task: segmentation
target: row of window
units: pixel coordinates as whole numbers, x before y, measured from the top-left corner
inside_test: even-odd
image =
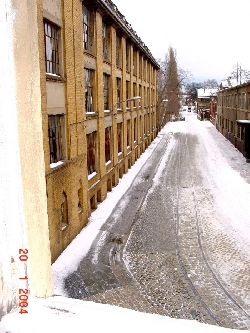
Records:
[[[94,22],[93,15],[95,14],[83,5],[83,46],[85,50],[91,53],[95,53],[94,44]],[[110,28],[104,21],[102,24],[102,35],[103,55],[103,59],[108,62],[110,62],[111,52],[110,32]],[[122,67],[122,49],[121,45],[122,41],[122,37],[118,35],[116,37],[116,63],[117,67]],[[130,54],[131,51],[129,43],[126,43],[126,69],[129,73],[131,71]],[[137,52],[134,48],[133,53],[133,61],[132,66],[133,74],[137,76]],[[142,63],[143,61],[143,57],[141,54],[139,57],[139,78],[143,79],[143,67]],[[150,74],[150,64],[148,64],[148,81]]]
[[[97,172],[97,158],[98,156],[97,151],[98,143],[97,145],[98,135],[96,131],[87,135],[87,157],[88,175],[92,174],[93,172]],[[105,159],[106,163],[112,160],[112,141],[111,137],[112,133],[112,127],[106,127],[105,130]],[[118,122],[117,127],[117,146],[118,154],[122,153],[123,141],[123,124]],[[131,144],[131,121],[127,119],[127,129],[126,142],[128,148]],[[133,123],[134,133],[134,142],[137,142],[137,118],[135,118]],[[147,131],[146,128],[147,124],[146,122],[147,120],[145,115],[144,118],[144,129],[145,127],[144,136],[145,136]],[[142,122],[141,125],[142,127]]]
[[[238,93],[226,95],[219,95],[218,101],[218,105],[222,106],[235,108],[248,109],[250,110],[250,92],[246,92],[248,93]]]
[[[85,86],[85,109],[87,113],[94,112],[95,110],[95,106],[94,89],[95,81],[94,77],[95,75],[95,71],[90,69],[84,68]],[[103,74],[103,86],[104,106],[104,110],[109,110],[113,108],[110,101],[111,94],[110,93],[111,89],[110,84],[110,75],[106,74]],[[122,103],[121,105],[122,100],[121,95],[122,97],[121,79],[116,77],[116,85],[117,101],[116,106],[118,109],[122,108]],[[145,105],[150,105],[150,88],[139,85],[139,96],[145,95],[144,101]],[[126,81],[126,99],[130,98],[129,94],[130,88],[130,81]],[[136,83],[133,83],[133,96],[138,95],[136,88]],[[152,95],[152,100],[154,100],[155,96],[154,90],[152,91],[153,97]],[[129,102],[127,102],[127,107],[129,107]],[[135,107],[135,101],[134,104]]]
[[[234,134],[235,128],[234,122],[229,119],[224,118],[223,120],[222,116],[218,116],[217,121],[220,126],[224,126],[225,131],[229,132],[233,134]],[[245,140],[245,127],[237,126],[237,137],[241,140]]]
[[[60,39],[61,31],[60,27],[50,22],[45,20],[44,23],[45,52],[46,66],[46,72],[50,74],[60,75]],[[83,48],[87,51],[91,53],[95,53],[94,44],[94,26],[93,13],[84,6],[83,7]],[[102,36],[103,54],[103,58],[105,61],[110,62],[111,54],[110,27],[103,22],[102,27]],[[116,37],[116,63],[117,67],[122,67],[122,46],[121,48],[122,37],[118,35]],[[130,56],[131,49],[129,43],[126,43],[126,69],[129,73],[131,71]],[[133,74],[137,76],[137,51],[135,48],[133,51],[133,61],[132,66]],[[143,56],[139,54],[139,77],[143,79],[143,63]],[[157,74],[152,70],[150,63],[147,64],[148,82],[149,80],[151,70],[153,76]]]
[[[64,130],[65,126],[64,121],[64,115],[49,115],[49,134],[50,156],[50,163],[56,163],[64,159],[65,159],[65,151],[63,143],[65,135],[64,134]],[[97,133],[96,131],[87,135],[87,157],[88,175],[96,171],[97,171],[96,163],[97,153]],[[106,127],[105,130],[105,158],[106,162],[110,161],[112,157],[112,138],[112,127]],[[117,127],[117,142],[118,154],[122,152],[123,140],[123,124],[118,122]],[[127,146],[131,146],[131,121],[127,119]],[[134,142],[138,141],[137,140],[137,118],[134,118],[133,124],[134,132]],[[147,126],[148,122],[147,119],[148,115],[144,115],[144,137],[147,133]],[[141,121],[141,133],[143,129]],[[142,120],[140,116],[140,121]]]
[[[46,70],[47,73],[59,75],[60,74],[59,67],[59,33],[53,24],[45,21],[44,23],[45,41],[45,48]],[[86,112],[94,112],[94,102],[93,95],[94,79],[95,71],[85,68],[84,72],[85,84],[85,106]],[[104,110],[110,109],[109,95],[110,85],[110,76],[104,73],[103,78]],[[117,107],[121,108],[120,101],[121,103],[121,79],[118,77],[116,81],[117,85]],[[139,94],[141,97],[143,92],[146,96],[146,89],[148,90],[147,93],[148,98],[147,99],[148,104],[150,103],[149,98],[149,88],[144,87],[143,89],[140,84],[139,90]],[[129,81],[127,81],[126,94],[126,98],[129,98]],[[136,82],[133,85],[133,95],[136,96]],[[85,30],[89,28],[87,26]],[[141,90],[144,89],[144,92]]]

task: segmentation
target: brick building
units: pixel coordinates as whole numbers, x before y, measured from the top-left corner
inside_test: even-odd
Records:
[[[248,160],[250,159],[250,149],[249,145],[250,137],[250,83],[246,83],[234,86],[231,85],[226,88],[222,88],[218,93],[217,114],[216,124],[216,128],[239,149]]]
[[[53,262],[87,223],[90,214],[112,189],[156,136],[157,71],[160,67],[150,52],[111,0],[54,0],[38,0],[38,14],[42,107],[45,163],[51,253]]]
[[[197,89],[197,100],[196,104],[197,114],[198,119],[202,120],[203,119],[210,119],[211,117],[211,110],[213,113],[215,105],[213,102],[217,99],[216,98],[217,89],[209,89],[199,88],[201,89]]]

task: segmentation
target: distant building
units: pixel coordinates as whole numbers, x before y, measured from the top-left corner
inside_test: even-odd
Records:
[[[249,145],[250,139],[250,83],[245,83],[233,87],[229,87],[222,89],[218,92],[218,100],[217,111],[216,128],[229,140],[239,149],[248,161],[250,158],[250,149]]]
[[[197,111],[197,115],[199,119],[210,119],[211,113],[211,102],[215,102],[217,94],[217,89],[209,89],[199,88],[201,89],[197,89],[197,100],[196,105]],[[212,114],[214,111],[215,103],[214,105],[213,103],[212,110]]]

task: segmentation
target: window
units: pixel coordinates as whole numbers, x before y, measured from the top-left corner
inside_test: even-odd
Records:
[[[242,108],[245,109],[246,109],[246,93],[243,93],[242,96]]]
[[[61,229],[64,230],[67,228],[68,224],[68,210],[67,197],[65,192],[62,193],[61,204]]]
[[[106,162],[110,161],[111,159],[111,127],[107,127],[106,129],[105,127],[105,156]]]
[[[84,6],[82,7],[83,15],[83,46],[85,50],[90,51],[91,51],[92,47],[92,16],[90,11]]]
[[[78,213],[81,213],[83,209],[83,189],[82,182],[80,179],[79,183],[78,196]]]
[[[93,133],[87,134],[87,161],[88,173],[89,175],[96,171],[96,157],[97,155],[96,150],[97,144],[96,146],[97,137],[96,132],[91,132]]]
[[[54,74],[59,75],[59,36],[60,28],[57,26],[47,21],[44,21],[44,25],[45,47],[45,53],[46,69],[46,73]]]
[[[231,100],[231,106],[233,109],[235,101],[234,100],[234,95],[232,93]]]
[[[129,99],[130,97],[130,81],[126,81],[126,99]],[[127,100],[127,107],[129,107],[129,103]]]
[[[137,91],[136,87],[137,89],[136,84],[137,83],[133,83],[133,96],[137,96],[137,92],[135,91]],[[133,104],[134,108],[136,105],[136,101],[134,101]]]
[[[231,122],[231,133],[235,132],[234,131],[234,125],[232,120]]]
[[[133,50],[133,74],[136,75],[137,73],[137,51],[135,50]]]
[[[63,159],[63,136],[64,120],[64,116],[62,115],[50,115],[48,120],[49,126],[49,135],[50,155],[50,163],[56,163],[61,160]]]
[[[104,110],[109,110],[109,75],[105,74],[103,76],[103,85],[104,93],[103,91],[104,95]]]
[[[129,148],[130,144],[130,120],[127,120],[127,145]]]
[[[148,62],[147,69],[148,83],[150,80],[150,65]]]
[[[118,77],[116,81],[117,83],[117,108],[120,109],[122,108],[121,101],[121,79],[119,78]]]
[[[139,59],[139,78],[143,79],[142,78],[142,57],[140,54]]]
[[[126,45],[126,71],[130,72],[128,71],[130,71],[130,46],[127,42]]]
[[[103,56],[104,60],[109,61],[109,30],[106,24],[104,22],[102,25],[102,32],[103,48]]]
[[[85,68],[84,70],[85,86],[85,108],[86,112],[93,112],[93,71]]]
[[[134,142],[137,142],[137,118],[134,118]]]
[[[122,127],[122,123],[118,123],[117,126],[117,139],[118,149],[118,153],[121,153],[122,151],[122,132],[123,134]]]
[[[122,52],[121,46],[122,48],[121,38],[120,36],[116,36],[116,63],[117,67],[122,67],[122,54],[121,50]]]
[[[238,107],[241,108],[242,107],[241,102],[241,93],[239,93],[238,98]]]

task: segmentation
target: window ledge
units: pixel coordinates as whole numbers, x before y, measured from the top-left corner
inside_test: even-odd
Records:
[[[66,78],[59,75],[54,74],[50,73],[46,73],[46,80],[61,82],[66,82]]]
[[[86,112],[86,116],[89,117],[93,116],[97,116],[97,112],[93,111],[95,112]]]
[[[94,172],[88,175],[88,180],[92,179],[93,177],[97,175],[97,172]]]
[[[64,231],[68,226],[68,224],[64,223],[62,223],[62,225],[61,230]]]
[[[57,163],[52,163],[50,164],[50,168],[53,169],[59,166],[60,166],[66,162],[64,161],[60,160],[62,161],[55,162]]]

